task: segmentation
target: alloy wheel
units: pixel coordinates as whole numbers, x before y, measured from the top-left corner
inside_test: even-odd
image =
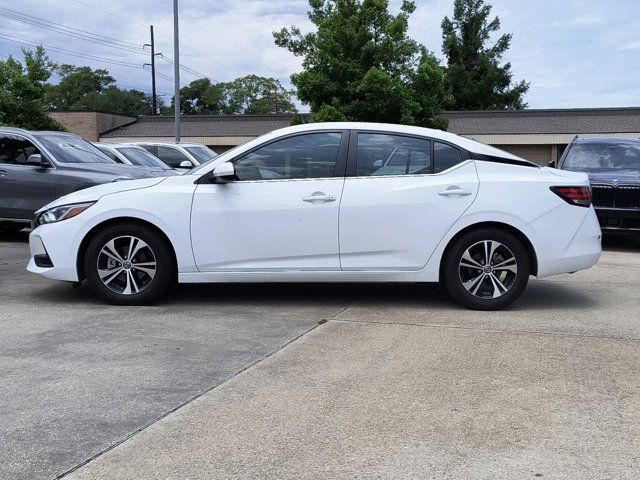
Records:
[[[518,268],[515,256],[507,246],[495,240],[483,240],[472,245],[464,251],[459,261],[459,277],[464,288],[474,296],[483,299],[494,299],[502,296],[512,288],[517,278]]]
[[[97,272],[102,283],[113,292],[124,295],[133,295],[141,292],[149,286],[156,274],[157,263],[155,254],[149,245],[144,241],[134,236],[119,236],[108,241],[100,250],[97,260]]]

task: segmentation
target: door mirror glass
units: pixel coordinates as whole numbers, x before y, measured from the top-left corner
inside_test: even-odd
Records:
[[[555,168],[556,168],[556,161],[553,160],[548,163],[548,167]]]
[[[27,164],[29,165],[41,167],[47,167],[49,166],[47,162],[43,160],[42,155],[38,153],[35,153],[30,155],[27,159]]]
[[[179,165],[179,168],[184,168],[191,169],[193,166],[192,162],[191,162],[187,160],[183,160],[185,161],[181,161]]]
[[[213,178],[214,182],[219,183],[226,183],[232,181],[236,179],[235,169],[233,163],[226,162],[221,164],[214,168],[213,173]]]

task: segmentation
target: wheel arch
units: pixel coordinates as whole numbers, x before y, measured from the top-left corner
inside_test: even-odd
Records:
[[[81,241],[76,259],[76,268],[79,282],[86,278],[84,270],[84,258],[89,244],[92,238],[101,230],[112,225],[120,223],[134,223],[143,226],[152,230],[162,238],[169,248],[172,258],[176,275],[178,267],[175,247],[168,236],[156,225],[149,221],[134,217],[122,216],[108,219],[97,224],[89,230]]]
[[[530,274],[536,276],[538,272],[538,260],[536,252],[530,239],[519,229],[509,224],[497,221],[485,221],[471,224],[458,231],[449,241],[446,246],[441,257],[439,277],[442,281],[443,276],[442,271],[444,264],[444,260],[453,244],[462,236],[470,231],[485,227],[490,227],[504,230],[516,236],[523,244],[529,257],[531,271]]]

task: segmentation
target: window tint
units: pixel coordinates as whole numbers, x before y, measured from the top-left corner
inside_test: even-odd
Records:
[[[460,150],[449,145],[438,142],[434,142],[434,172],[437,173],[448,169],[462,162],[463,160]]]
[[[191,161],[186,155],[176,148],[169,147],[165,146],[158,146],[156,156],[164,162],[170,166],[175,168],[179,167],[180,163],[184,161]]]
[[[398,175],[431,173],[431,161],[430,140],[395,135],[372,133],[358,133],[358,139],[356,165],[356,175],[363,176]]]
[[[27,158],[34,153],[39,153],[35,146],[30,141],[18,137],[8,136],[6,137],[0,137],[0,164],[11,164],[26,165]]]
[[[236,174],[240,180],[298,179],[309,178],[324,178],[333,176],[337,160],[342,133],[311,133],[283,139],[264,146],[242,157],[234,162]]]

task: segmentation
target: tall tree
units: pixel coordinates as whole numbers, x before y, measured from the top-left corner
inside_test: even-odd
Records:
[[[122,89],[114,86],[110,86],[99,92],[90,92],[84,95],[81,100],[75,104],[70,108],[75,109],[104,111],[131,115],[146,115],[152,110],[152,102],[151,95],[135,89]],[[162,107],[162,100],[158,98],[159,106]]]
[[[291,79],[297,90],[298,99],[310,105],[314,121],[341,120],[376,121],[442,127],[447,123],[433,118],[446,100],[443,72],[435,56],[408,36],[408,19],[415,9],[415,2],[404,0],[397,15],[390,14],[388,0],[309,0],[309,18],[316,28],[314,32],[304,33],[297,27],[286,28],[274,33],[275,43],[302,58],[303,72],[292,74]]]
[[[0,60],[0,124],[30,129],[45,129],[62,130],[63,127],[49,116],[45,108],[45,83],[50,77],[55,64],[48,59],[42,46],[37,46],[34,51],[23,49],[24,64],[10,56],[7,60]]]
[[[510,62],[501,65],[503,54],[509,49],[512,35],[504,33],[493,40],[500,28],[500,21],[498,16],[490,20],[491,6],[483,0],[454,0],[453,20],[446,17],[442,22],[443,40],[443,52],[448,60],[447,75],[447,86],[453,98],[452,108],[459,110],[505,109],[521,109],[526,107],[523,97],[529,88],[529,83],[523,80],[513,84]]]

